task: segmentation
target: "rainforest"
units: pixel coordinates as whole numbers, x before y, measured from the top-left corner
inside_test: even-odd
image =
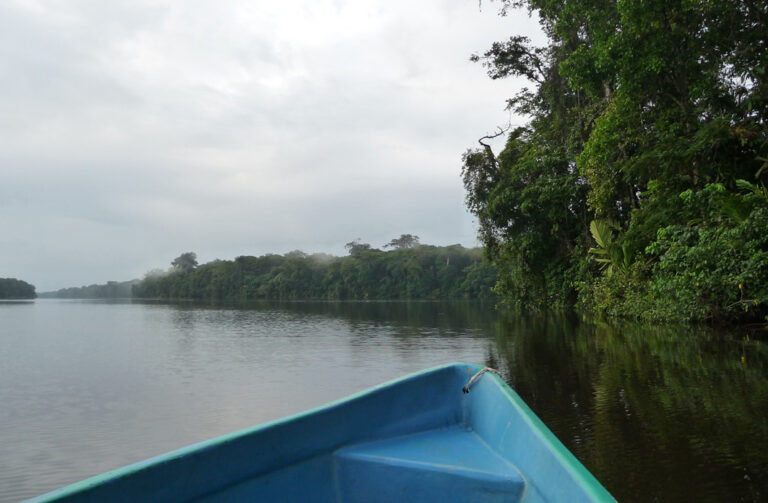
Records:
[[[548,42],[537,46],[524,36],[514,36],[470,57],[484,67],[492,79],[518,77],[529,84],[506,102],[511,113],[528,118],[524,124],[503,125],[464,154],[462,173],[468,209],[478,218],[480,238],[499,275],[495,290],[505,304],[527,310],[571,306],[600,315],[656,322],[761,323],[768,319],[768,4],[761,0],[636,0],[576,2],[561,0],[498,1],[499,15],[536,15]],[[506,144],[498,154],[490,147],[493,137],[504,137]]]
[[[49,298],[132,298],[177,300],[220,301],[231,302],[268,299],[281,300],[424,300],[450,299],[497,300],[491,288],[498,281],[495,267],[483,257],[483,250],[465,248],[460,245],[434,246],[419,243],[418,236],[404,234],[385,245],[390,250],[380,250],[358,240],[346,244],[349,255],[342,257],[319,253],[310,254],[297,250],[281,255],[240,256],[232,260],[215,260],[199,266],[195,252],[185,252],[172,261],[170,269],[149,271],[143,279],[63,289],[40,295]]]

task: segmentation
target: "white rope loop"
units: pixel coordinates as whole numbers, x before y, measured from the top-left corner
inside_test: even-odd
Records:
[[[489,367],[485,367],[473,375],[468,382],[462,389],[465,394],[469,393],[471,387],[483,374],[487,372],[491,372],[496,374],[501,377],[501,375],[499,371],[495,369]]]

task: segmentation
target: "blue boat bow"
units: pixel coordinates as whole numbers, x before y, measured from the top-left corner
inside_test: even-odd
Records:
[[[606,502],[615,500],[561,443],[502,379],[490,372],[480,377],[481,366],[466,364],[451,364],[423,371],[297,415],[220,437],[100,475],[39,497],[28,502],[229,502],[239,501],[345,503],[356,502]]]

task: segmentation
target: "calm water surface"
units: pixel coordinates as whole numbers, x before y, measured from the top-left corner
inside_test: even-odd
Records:
[[[162,304],[40,300],[27,303],[0,303],[0,501],[18,501],[98,473],[212,437],[308,408],[402,375],[449,361],[477,362],[500,368],[509,382],[566,445],[620,501],[768,501],[768,352],[757,336],[602,325],[555,315],[522,318],[500,315],[487,306],[463,303],[292,303],[223,308]]]

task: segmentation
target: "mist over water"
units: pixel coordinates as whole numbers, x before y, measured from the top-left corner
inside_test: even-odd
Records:
[[[27,303],[0,303],[0,501],[17,501],[150,456],[312,407],[414,371],[452,361],[476,362],[500,368],[510,383],[554,432],[620,501],[759,501],[768,495],[768,355],[763,344],[750,339],[706,333],[683,333],[637,327],[612,327],[554,315],[523,318],[498,314],[488,306],[468,303],[327,302],[263,303],[240,308],[168,304],[40,300]]]

